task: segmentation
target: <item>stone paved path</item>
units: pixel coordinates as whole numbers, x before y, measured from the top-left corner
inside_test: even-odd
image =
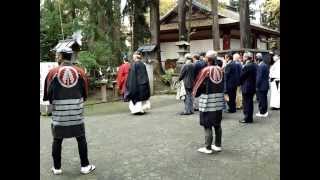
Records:
[[[86,118],[86,127],[89,152],[89,160],[98,167],[94,173],[82,176],[79,172],[79,160],[76,139],[67,139],[63,141],[62,160],[63,175],[57,176],[52,175],[50,170],[52,166],[51,149],[52,138],[50,128],[50,119],[46,117],[41,117],[40,122],[41,129],[40,160],[40,180],[49,180],[53,179],[62,180],[128,180],[132,179],[143,180],[266,180],[280,180],[280,111],[269,111],[270,117],[266,119],[255,118],[253,124],[245,125],[237,123],[242,116],[241,111],[234,114],[225,114],[222,123],[223,134],[222,138],[223,152],[210,155],[198,153],[197,149],[204,144],[204,133],[202,128],[199,124],[199,113],[189,116],[181,116],[177,114],[183,109],[183,104],[175,100],[173,96],[165,95],[152,97],[151,102],[155,105],[148,114],[141,116],[133,116],[126,110],[122,112],[107,114],[91,115]],[[257,111],[257,103],[254,110]]]

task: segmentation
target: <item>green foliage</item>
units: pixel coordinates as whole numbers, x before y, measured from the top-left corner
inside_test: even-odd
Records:
[[[165,15],[168,11],[172,9],[176,4],[175,0],[160,0],[160,8],[159,6],[160,12],[160,16],[161,16]]]
[[[170,85],[171,83],[172,77],[175,71],[173,68],[169,68],[171,69],[166,70],[164,75],[161,76],[161,79],[165,84]]]
[[[55,3],[50,1],[51,0],[46,0],[44,3],[43,7],[40,11],[40,57],[42,61],[51,61],[53,60],[49,58],[49,50],[54,47],[60,38],[62,39],[62,36],[60,28],[59,13],[55,8]]]
[[[96,57],[94,53],[87,51],[81,51],[78,56],[79,57],[79,61],[83,67],[84,67],[89,71],[90,71],[97,68],[99,66],[97,62],[96,61]]]
[[[263,24],[273,28],[279,28],[280,20],[280,0],[266,0],[263,5]]]
[[[108,56],[111,55],[112,51],[109,45],[108,46],[108,41],[107,43],[100,40],[100,41],[95,42],[93,45],[94,53],[96,57],[97,63],[101,65],[109,65],[110,63],[110,61],[108,61]]]
[[[82,50],[88,50],[96,59],[96,63],[100,65],[116,65],[120,64],[122,51],[126,50],[125,42],[123,36],[124,36],[120,29],[121,23],[120,0],[45,0],[40,9],[41,14],[40,19],[40,59],[43,61],[53,61],[49,57],[49,52],[59,41],[63,39],[62,32],[62,28],[64,33],[64,38],[71,36],[76,30],[82,30],[83,34],[83,43]],[[60,21],[59,4],[60,3],[62,26]]]
[[[133,28],[134,40],[132,45],[134,50],[135,50],[140,46],[148,42],[150,38],[151,35],[149,30],[149,26],[146,19],[147,10],[148,10],[150,4],[150,0],[127,0],[127,3],[123,11],[124,16],[125,15],[129,15],[131,23],[133,24]]]

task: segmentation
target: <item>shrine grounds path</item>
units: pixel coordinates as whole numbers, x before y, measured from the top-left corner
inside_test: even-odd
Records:
[[[63,143],[62,156],[62,163],[63,175],[53,176],[50,170],[52,166],[51,149],[52,138],[50,127],[50,117],[40,117],[40,180],[46,180],[161,180],[280,180],[280,111],[269,111],[269,118],[254,118],[254,124],[241,124],[237,121],[242,118],[242,110],[234,114],[223,114],[222,127],[223,131],[222,142],[223,152],[208,155],[197,152],[197,148],[204,146],[204,130],[199,124],[199,113],[189,116],[181,116],[177,114],[183,109],[183,103],[175,100],[175,96],[170,95],[152,96],[151,101],[152,108],[150,112],[142,116],[130,115],[127,103],[119,102],[99,104],[86,107],[86,129],[90,162],[96,165],[97,169],[92,174],[86,175],[81,175],[77,143],[75,139],[65,139]],[[258,106],[255,102],[255,114]]]

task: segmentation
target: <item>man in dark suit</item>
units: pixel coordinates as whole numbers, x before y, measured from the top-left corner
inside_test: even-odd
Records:
[[[192,58],[193,60],[194,65],[194,69],[195,73],[194,74],[195,78],[196,78],[198,74],[203,68],[207,66],[207,64],[203,59],[202,57],[202,60],[198,54],[194,54]]]
[[[240,60],[240,55],[238,53],[234,53],[236,54],[233,54],[233,60],[237,66],[237,74],[239,78],[238,84],[237,85],[236,102],[236,108],[238,109],[242,109],[242,96],[240,82],[240,77],[242,69],[242,62]]]
[[[227,64],[225,68],[225,81],[224,85],[225,85],[224,91],[225,89],[225,94],[227,94],[229,98],[228,105],[229,108],[227,112],[231,113],[235,113],[236,111],[236,95],[237,87],[239,83],[240,79],[240,77],[238,73],[238,69],[237,64],[233,61],[233,57],[231,53],[230,53],[226,55],[227,63]]]
[[[183,66],[179,77],[179,81],[183,80],[186,93],[186,97],[184,101],[185,107],[185,108],[184,112],[180,113],[180,115],[190,115],[194,113],[193,102],[192,92],[194,77],[194,65],[192,62],[192,57],[189,53],[185,55],[186,62]]]
[[[194,65],[194,77],[196,80],[197,76],[202,69],[207,66],[206,62],[204,61],[206,60],[200,59],[200,55],[196,53],[192,55],[192,57]],[[194,111],[199,111],[199,97],[195,97],[194,100],[194,105],[193,103],[194,109]]]
[[[259,104],[259,113],[256,114],[256,116],[261,117],[267,117],[268,115],[267,109],[268,105],[267,99],[267,95],[269,88],[269,70],[268,66],[263,60],[262,54],[261,53],[257,53],[256,58],[259,64],[258,67],[257,72],[256,83],[257,93],[257,97]]]
[[[257,67],[253,61],[252,53],[248,52],[246,53],[245,53],[243,57],[244,57],[245,64],[242,70],[240,77],[240,82],[242,91],[243,101],[243,107],[244,119],[239,121],[241,123],[252,123],[253,121],[253,97],[256,91],[256,81]]]

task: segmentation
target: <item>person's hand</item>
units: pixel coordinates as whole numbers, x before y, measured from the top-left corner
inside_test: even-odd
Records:
[[[227,101],[229,101],[229,97],[226,93],[224,96],[225,101],[229,102]]]

